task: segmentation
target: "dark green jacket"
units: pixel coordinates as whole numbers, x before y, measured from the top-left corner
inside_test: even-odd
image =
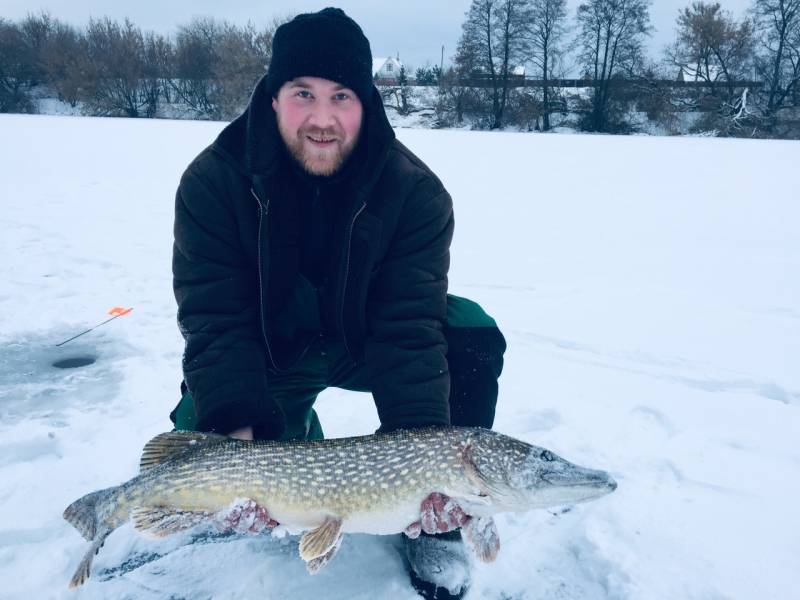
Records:
[[[260,437],[276,437],[283,428],[283,417],[269,393],[270,374],[294,365],[312,341],[310,334],[285,340],[275,335],[276,315],[270,299],[288,294],[297,278],[298,250],[287,231],[284,169],[280,168],[283,145],[263,79],[256,87],[247,110],[221,132],[217,139],[188,166],[177,190],[174,232],[173,273],[179,325],[186,343],[183,359],[184,380],[195,401],[199,430],[226,432],[252,424]],[[365,106],[359,151],[364,158],[343,198],[332,236],[332,276],[322,309],[330,314],[352,361],[366,364],[381,423],[387,428],[448,423],[449,378],[443,329],[453,219],[451,198],[438,178],[393,135],[376,88]]]

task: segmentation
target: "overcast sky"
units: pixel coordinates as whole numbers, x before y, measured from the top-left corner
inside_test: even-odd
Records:
[[[90,17],[107,16],[120,19],[127,17],[143,28],[171,34],[177,25],[188,21],[194,16],[210,16],[242,23],[249,19],[257,25],[267,24],[276,15],[318,10],[330,4],[325,2],[302,0],[273,0],[269,2],[249,0],[228,0],[223,3],[218,0],[139,0],[130,3],[95,0],[2,0],[0,16],[16,20],[31,12],[47,9],[52,15],[75,25],[84,25]],[[453,56],[465,14],[471,0],[397,0],[390,2],[371,0],[340,0],[332,4],[342,8],[361,25],[370,41],[374,57],[400,54],[402,61],[414,67],[422,66],[427,61],[436,64],[440,61],[441,47],[445,46],[445,64]],[[675,18],[679,9],[690,4],[690,0],[654,0],[651,6],[651,21],[656,30],[651,38],[651,55],[655,58],[673,37]],[[722,5],[740,18],[752,0],[720,0]],[[568,0],[571,19],[581,0]]]

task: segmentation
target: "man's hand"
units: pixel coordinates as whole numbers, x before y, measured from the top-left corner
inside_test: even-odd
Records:
[[[249,441],[253,441],[254,438],[252,426],[247,426],[234,430],[227,435],[232,438],[242,440]]]
[[[464,539],[467,544],[471,546],[477,558],[483,562],[491,562],[495,560],[500,548],[500,542],[498,532],[494,520],[490,517],[474,517],[467,515],[458,503],[444,494],[432,493],[421,504],[421,518],[407,527],[404,531],[405,535],[412,539],[418,538],[423,531],[428,534],[444,533],[458,528],[462,528]]]
[[[266,529],[272,529],[278,526],[278,522],[271,518],[265,508],[257,504],[253,499],[239,498],[224,509],[214,515],[214,522],[218,530],[224,533],[232,532],[241,533],[260,533]]]
[[[471,519],[458,504],[446,495],[434,492],[421,502],[420,520],[409,525],[404,532],[409,537],[413,539],[419,536],[421,531],[430,534],[444,533],[465,526]]]

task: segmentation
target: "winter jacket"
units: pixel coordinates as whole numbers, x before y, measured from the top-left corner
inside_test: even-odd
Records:
[[[263,79],[256,87],[247,110],[223,130],[215,141],[194,159],[183,175],[176,195],[173,258],[174,291],[178,306],[178,323],[186,344],[182,363],[185,383],[194,398],[199,430],[225,433],[250,424],[258,437],[275,438],[283,431],[283,415],[270,394],[270,374],[290,368],[304,353],[318,333],[301,331],[288,340],[275,333],[279,325],[272,298],[290,298],[298,275],[299,249],[292,239],[292,208],[282,165],[283,144]],[[454,226],[451,197],[428,167],[394,137],[376,88],[365,106],[359,150],[364,157],[341,200],[331,236],[331,277],[320,309],[330,316],[352,361],[366,366],[382,426],[386,429],[449,423],[449,379],[443,323],[445,317],[449,250]]]

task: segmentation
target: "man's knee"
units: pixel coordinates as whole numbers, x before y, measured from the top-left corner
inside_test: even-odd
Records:
[[[495,327],[467,328],[448,328],[445,333],[448,346],[448,362],[451,373],[456,374],[466,374],[480,372],[496,380],[502,373],[506,343],[505,339],[499,328]]]
[[[445,328],[445,335],[448,345],[448,360],[451,370],[462,371],[475,369],[488,371],[496,379],[501,375],[503,364],[503,356],[506,349],[506,342],[494,319],[486,313],[480,305],[468,299],[448,294],[448,304]]]
[[[492,427],[498,392],[498,380],[503,368],[503,356],[506,349],[506,342],[495,322],[478,304],[464,298],[448,297],[448,321],[444,330],[448,346],[448,363],[451,376],[450,406],[451,421],[454,425]]]

